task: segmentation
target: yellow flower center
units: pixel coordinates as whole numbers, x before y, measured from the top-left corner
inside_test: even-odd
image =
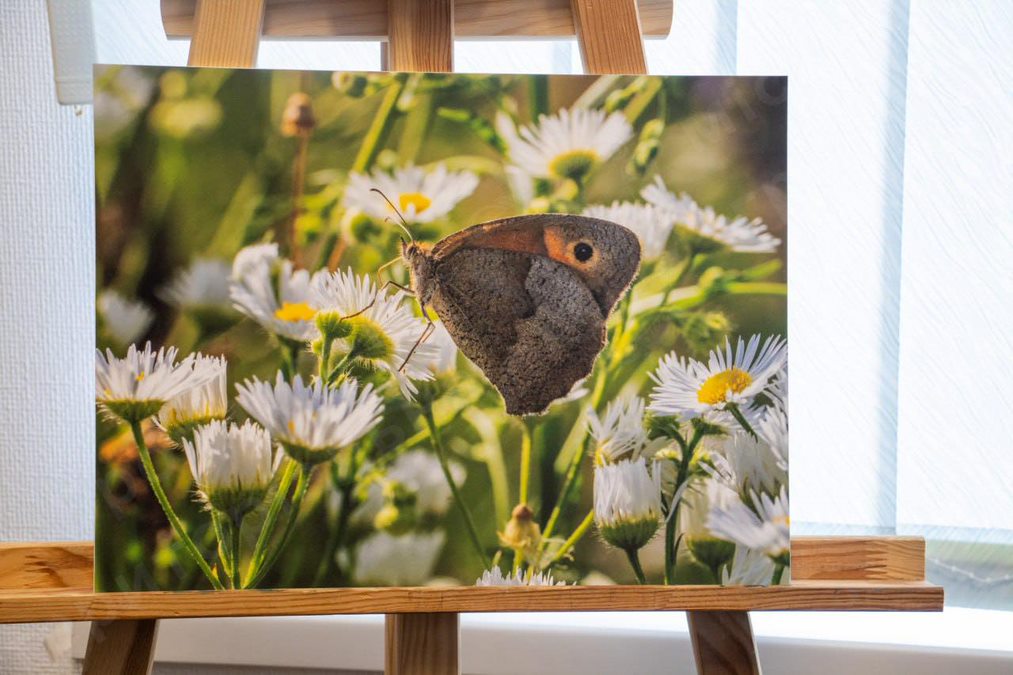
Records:
[[[283,302],[281,307],[275,313],[275,317],[280,320],[290,322],[305,321],[312,320],[316,314],[316,310],[304,302],[295,303]]]
[[[710,405],[715,405],[726,401],[727,392],[740,393],[752,383],[752,378],[749,373],[734,367],[712,375],[703,383],[698,392],[698,398],[699,402]]]
[[[136,376],[136,382],[140,382],[144,380],[147,374],[143,371]]]
[[[399,205],[402,212],[408,211],[408,206],[413,206],[416,215],[421,213],[430,207],[432,200],[424,194],[416,192],[410,193],[402,193],[399,197]]]
[[[579,181],[602,159],[594,150],[586,149],[575,149],[560,154],[553,158],[549,165],[550,172],[560,178],[568,178]]]

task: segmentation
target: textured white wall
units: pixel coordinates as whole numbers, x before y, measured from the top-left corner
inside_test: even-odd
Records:
[[[0,242],[0,462],[0,541],[88,539],[93,533],[94,413],[92,406],[93,344],[93,193],[91,113],[59,106],[55,100],[45,3],[40,0],[0,2]],[[42,644],[53,626],[1,626],[0,631],[0,673],[68,673],[69,655],[53,663]]]

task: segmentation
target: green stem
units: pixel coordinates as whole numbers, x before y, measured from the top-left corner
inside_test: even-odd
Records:
[[[563,544],[546,566],[547,568],[559,561],[573,548],[590,528],[594,521],[594,513],[592,508],[571,535]]]
[[[662,81],[660,77],[647,77],[640,92],[636,94],[626,107],[624,113],[630,124],[635,124],[651,102],[662,88]]]
[[[646,578],[640,563],[637,549],[626,549],[625,552],[632,568],[640,585],[646,585]]]
[[[533,433],[530,423],[527,418],[522,420],[521,456],[520,461],[519,492],[518,503],[526,505],[528,501]]]
[[[231,549],[230,553],[231,563],[231,568],[230,575],[232,582],[232,588],[237,589],[242,588],[241,580],[240,563],[241,528],[243,520],[243,516],[239,516],[232,521],[231,526]]]
[[[338,386],[343,382],[346,375],[352,362],[356,357],[351,349],[349,352],[344,355],[331,371],[329,375],[326,377],[326,381],[329,386]]]
[[[193,541],[186,532],[183,525],[168,500],[155,469],[150,453],[145,443],[141,426],[139,421],[135,421],[130,424],[142,464],[153,492],[175,533],[182,543],[187,551],[215,589],[222,590],[224,587],[215,575]]]
[[[451,490],[454,501],[464,518],[470,539],[485,569],[489,569],[489,560],[482,546],[470,512],[461,495],[458,487],[452,475],[443,445],[440,431],[436,425],[432,412],[431,406],[422,406],[423,416],[429,429],[433,447],[436,451],[441,468]]]
[[[673,494],[674,504],[669,505],[670,512],[665,525],[665,570],[664,579],[666,584],[674,584],[679,540],[676,537],[680,507],[682,502],[681,496],[675,500],[675,496],[688,478],[688,472],[694,452],[702,436],[703,428],[699,426],[694,430],[694,434],[689,443],[685,443],[681,438],[676,438],[681,448],[681,456],[677,471],[675,490]]]
[[[248,579],[245,588],[253,588],[261,581],[277,560],[281,552],[285,547],[294,529],[298,514],[309,485],[309,480],[312,470],[312,466],[299,466],[299,474],[285,527],[275,547],[266,557],[263,564],[258,568],[254,576]]]
[[[553,532],[573,484],[584,453],[580,451],[573,453],[573,457],[567,469],[562,487],[556,502],[544,529],[543,533],[542,544],[543,549],[546,542]]]
[[[780,585],[784,571],[786,566],[782,563],[777,563],[773,574],[772,581],[772,585]]]
[[[330,359],[332,340],[324,334],[321,338],[322,339],[320,358],[318,370],[321,381],[326,383],[329,379],[328,366]]]
[[[755,440],[759,437],[758,436],[744,416],[737,404],[728,403],[725,407],[726,410],[730,412],[743,429]]]
[[[361,173],[367,171],[372,164],[380,148],[381,142],[392,124],[395,107],[403,89],[405,83],[398,78],[388,89],[365,136],[351,168],[352,172]]]
[[[548,111],[549,104],[548,81],[547,77],[543,75],[530,77],[528,80],[529,84],[529,106],[530,122],[537,123],[540,115]]]
[[[280,346],[282,363],[281,364],[281,370],[286,380],[291,381],[295,374],[295,367],[296,359],[295,350],[289,341],[283,339]]]
[[[297,463],[287,457],[279,479],[278,487],[263,524],[253,551],[247,572],[248,579],[252,579],[257,576],[263,563],[267,547],[275,530],[282,507],[286,499],[297,468]]]
[[[221,566],[225,570],[230,570],[232,566],[231,559],[231,555],[225,533],[225,529],[222,522],[222,514],[218,511],[212,508],[211,517],[216,539]]]

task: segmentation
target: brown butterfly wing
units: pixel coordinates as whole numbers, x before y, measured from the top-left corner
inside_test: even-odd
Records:
[[[433,297],[434,308],[462,352],[478,366],[503,396],[508,414],[542,413],[552,401],[567,395],[575,382],[589,374],[605,340],[604,317],[590,290],[572,270],[546,257],[508,250],[461,247],[435,263],[438,291]]]
[[[485,372],[498,369],[508,350],[517,340],[517,322],[535,313],[534,303],[524,288],[530,263],[530,256],[511,252],[479,249],[460,251],[451,258],[435,263],[433,272],[437,288],[430,301],[460,350]]]

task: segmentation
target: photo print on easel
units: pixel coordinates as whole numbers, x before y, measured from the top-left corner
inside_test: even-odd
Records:
[[[95,75],[97,235],[97,476],[96,589],[106,591],[361,586],[604,584],[775,584],[789,581],[786,296],[786,78],[746,77],[552,76],[315,72],[98,66]]]

